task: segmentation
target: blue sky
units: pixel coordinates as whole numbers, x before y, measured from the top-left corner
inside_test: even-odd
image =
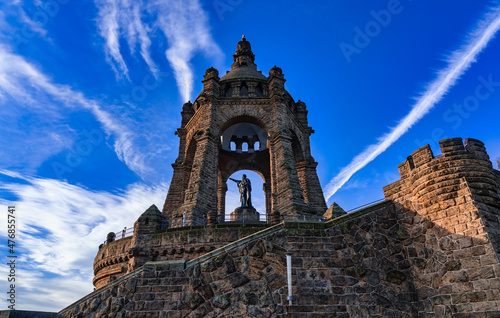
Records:
[[[440,153],[437,140],[449,137],[477,138],[484,142],[493,161],[500,159],[500,136],[497,131],[500,114],[500,40],[494,36],[500,26],[499,3],[490,1],[410,0],[394,1],[250,1],[246,0],[184,1],[97,0],[93,1],[57,0],[24,2],[20,0],[1,2],[0,10],[0,204],[15,204],[20,228],[18,233],[19,277],[17,309],[56,311],[92,291],[92,262],[98,246],[108,233],[132,225],[139,215],[153,203],[161,207],[172,175],[171,164],[177,156],[178,138],[173,134],[180,124],[180,112],[183,102],[194,99],[202,88],[201,80],[206,68],[213,66],[222,74],[229,70],[237,43],[244,33],[251,43],[258,67],[265,75],[275,64],[284,70],[287,89],[295,99],[305,101],[309,111],[309,122],[315,131],[311,138],[312,153],[318,163],[318,173],[329,204],[335,201],[347,210],[383,198],[382,187],[400,178],[396,167],[415,149],[429,143],[436,155]],[[261,178],[248,172],[254,186],[255,205],[262,210]],[[228,209],[238,206],[236,188],[229,186]],[[0,227],[6,229],[6,217],[1,217]],[[7,267],[1,266],[0,275],[6,275]],[[2,278],[1,290],[8,288]],[[7,248],[2,245],[0,250],[4,256]],[[1,299],[2,310],[8,305]]]

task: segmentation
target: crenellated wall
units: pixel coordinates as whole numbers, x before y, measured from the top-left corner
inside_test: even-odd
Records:
[[[384,187],[385,201],[324,222],[283,222],[271,227],[259,229],[240,225],[223,229],[216,226],[163,231],[156,229],[161,213],[153,206],[138,219],[130,246],[128,272],[60,312],[63,317],[346,317],[500,317],[500,266],[498,249],[500,222],[499,171],[494,170],[483,144],[479,140],[455,138],[440,141],[442,155],[436,157],[428,145],[416,150],[399,167],[401,179]],[[98,254],[111,270],[112,260],[129,247],[124,239],[108,245]],[[292,279],[293,305],[288,307],[285,252],[292,252]]]
[[[484,313],[498,310],[500,302],[500,269],[498,249],[500,240],[499,232],[500,202],[498,191],[498,173],[493,168],[482,142],[474,139],[465,139],[465,145],[460,137],[440,141],[442,155],[436,158],[428,145],[420,148],[398,166],[402,179],[384,187],[385,198],[394,202],[407,235],[403,243],[408,260],[412,265],[412,273],[421,306],[419,310],[421,314],[456,317],[483,317]]]

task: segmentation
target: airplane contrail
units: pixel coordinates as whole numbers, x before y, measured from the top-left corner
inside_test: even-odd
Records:
[[[369,146],[359,154],[330,181],[324,189],[327,201],[334,194],[350,179],[352,175],[364,167],[394,143],[437,104],[456,83],[461,76],[465,73],[476,60],[476,57],[485,49],[488,44],[494,37],[500,27],[500,6],[496,6],[490,10],[478,24],[476,28],[469,36],[467,41],[463,46],[451,53],[447,60],[448,62],[447,66],[438,72],[436,78],[430,82],[424,92],[417,99],[410,112],[389,132],[381,137],[378,142]]]

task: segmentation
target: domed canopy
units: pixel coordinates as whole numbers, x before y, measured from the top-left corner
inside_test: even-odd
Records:
[[[252,52],[250,42],[247,41],[243,34],[242,40],[238,42],[236,51],[233,57],[234,62],[231,67],[231,71],[230,71],[220,79],[221,82],[225,81],[242,80],[250,80],[267,81],[267,77],[263,75],[260,71],[257,71],[257,67],[254,62],[255,56]]]
[[[237,67],[239,68],[234,68],[221,78],[221,82],[225,81],[236,80],[254,80],[267,81],[267,77],[265,76],[260,72],[256,70],[249,67]]]
[[[221,136],[221,141],[222,149],[229,151],[231,151],[230,143],[233,141],[237,143],[237,145],[244,142],[248,142],[249,146],[255,145],[256,142],[259,142],[259,146],[256,150],[263,150],[267,149],[267,133],[263,129],[258,126],[254,124],[248,123],[239,123],[234,125],[233,125],[226,129]]]

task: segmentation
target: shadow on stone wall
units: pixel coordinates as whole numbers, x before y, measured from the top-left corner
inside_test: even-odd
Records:
[[[193,262],[151,262],[61,312],[64,317],[191,317],[303,317],[314,312],[316,317],[417,317],[421,316],[450,317],[480,317],[481,313],[497,310],[500,284],[498,260],[491,244],[486,238],[457,235],[446,230],[434,222],[399,204],[387,201],[354,214],[340,217],[326,224],[314,223],[289,222],[276,226],[271,233],[234,245],[226,251],[220,249]],[[286,276],[285,251],[293,251],[293,292],[295,296],[293,306],[286,307]]]
[[[499,262],[500,222],[499,173],[493,169],[482,143],[473,139],[467,139],[464,146],[460,137],[440,141],[443,156],[435,158],[428,145],[416,150],[399,168],[402,179],[384,188],[386,201],[326,222],[284,222],[246,237],[192,260],[149,262],[60,312],[65,317],[338,317],[500,317],[500,266]],[[285,251],[293,252],[293,306],[287,306]]]

